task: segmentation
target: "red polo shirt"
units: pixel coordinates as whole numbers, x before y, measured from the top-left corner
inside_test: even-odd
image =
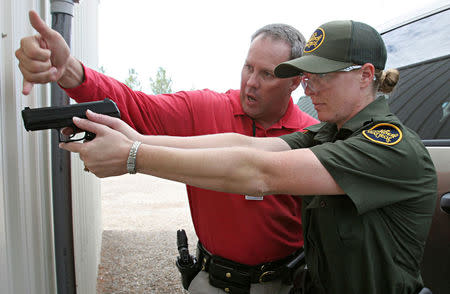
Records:
[[[252,265],[277,260],[290,254],[303,245],[301,218],[301,198],[288,195],[265,196],[262,200],[248,200],[242,195],[218,192],[187,186],[191,215],[198,238],[205,248],[213,254],[241,263]],[[232,132],[253,136],[253,120],[244,113],[240,103],[239,90],[230,90],[225,93],[219,93],[208,90],[201,90],[159,95],[150,95],[140,92],[136,92],[114,79],[85,67],[85,82],[75,89],[66,89],[67,94],[78,102],[85,102],[109,98],[116,102],[120,110],[122,119],[141,133],[180,136],[188,136]],[[284,116],[270,128],[265,129],[256,122],[255,137],[270,137],[279,136],[300,130],[318,121],[303,112],[291,101]]]

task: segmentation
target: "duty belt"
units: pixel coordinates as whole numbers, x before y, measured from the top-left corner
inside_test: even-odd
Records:
[[[286,284],[291,285],[294,271],[299,267],[304,264],[304,254],[302,248],[285,258],[272,262],[251,266],[239,263],[211,254],[198,241],[197,250],[197,259],[201,266],[201,270],[205,271],[209,273],[209,281],[212,286],[223,289],[226,293],[245,294],[249,293],[251,284],[268,282],[273,280],[280,279]]]

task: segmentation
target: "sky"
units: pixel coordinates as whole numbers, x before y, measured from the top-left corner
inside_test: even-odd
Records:
[[[129,68],[134,68],[138,74],[143,90],[149,93],[149,77],[155,77],[158,67],[163,67],[168,77],[172,79],[172,90],[176,91],[206,88],[220,92],[240,87],[240,74],[250,43],[250,37],[259,28],[270,23],[285,23],[296,27],[308,40],[313,31],[322,24],[331,20],[348,19],[364,22],[381,31],[397,23],[439,7],[450,4],[450,0],[346,0],[342,1],[330,0],[303,1],[299,0],[234,0],[222,1],[200,0],[100,0],[99,13],[99,66],[103,66],[107,74],[123,82],[127,77]],[[302,95],[296,92],[292,96]]]

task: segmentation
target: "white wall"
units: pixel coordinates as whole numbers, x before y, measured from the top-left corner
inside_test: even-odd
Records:
[[[24,24],[24,19],[29,8],[33,7],[37,10],[46,11],[46,5],[31,1],[2,1],[1,17],[2,23],[1,32],[7,36],[1,39],[1,85],[0,102],[1,106],[2,176],[3,187],[1,200],[3,205],[2,218],[4,233],[3,237],[4,241],[2,260],[6,274],[7,284],[5,293],[54,293],[55,286],[53,259],[53,251],[51,211],[51,199],[49,188],[48,133],[42,133],[29,135],[24,133],[20,113],[21,109],[27,104],[33,107],[45,104],[48,98],[48,87],[37,87],[30,96],[25,98],[21,94],[21,80],[14,54],[21,37],[32,33],[31,29]]]
[[[56,293],[56,282],[54,261],[50,151],[49,131],[26,132],[22,124],[21,111],[25,106],[34,107],[48,106],[50,99],[49,86],[35,86],[31,95],[24,97],[21,93],[22,79],[14,53],[20,43],[21,38],[35,33],[28,22],[28,12],[31,8],[37,11],[50,23],[50,0],[1,0],[0,5],[0,32],[6,36],[0,39],[0,292],[5,294],[38,293]],[[94,177],[83,172],[78,157],[72,156],[73,210],[76,275],[78,293],[94,293],[100,254],[101,237],[100,184]],[[95,67],[97,60],[97,0],[89,0],[76,4],[72,41],[74,54],[91,66]]]
[[[100,261],[101,239],[102,232],[101,213],[100,180],[90,173],[82,172],[84,167],[77,154],[72,156],[72,182],[74,241],[74,249],[76,269],[76,277],[78,288],[78,293],[95,293],[98,265]],[[88,1],[82,1],[75,6],[73,26],[72,49],[73,54],[87,66],[93,68],[97,68],[98,64],[98,46],[97,42],[98,24],[98,0],[92,0]]]
[[[2,135],[3,126],[2,119],[4,111],[3,108],[3,104],[0,99],[0,293],[9,293],[9,270],[7,257],[6,252],[6,239],[5,216],[5,208],[4,201],[5,199],[3,179],[3,144]],[[0,55],[4,50],[2,44],[3,44],[4,34],[4,26],[3,21],[0,25]],[[3,74],[3,65],[0,69],[0,98],[4,97],[3,93],[4,83]],[[3,20],[3,14],[1,11],[5,11],[4,6],[4,2],[0,3],[0,19]],[[0,60],[2,60],[4,56],[0,56]]]

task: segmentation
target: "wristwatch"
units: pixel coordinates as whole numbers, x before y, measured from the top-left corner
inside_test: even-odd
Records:
[[[141,144],[141,142],[137,141],[135,141],[132,146],[130,150],[129,155],[127,161],[127,169],[128,173],[132,174],[136,174],[136,157],[138,149]]]

